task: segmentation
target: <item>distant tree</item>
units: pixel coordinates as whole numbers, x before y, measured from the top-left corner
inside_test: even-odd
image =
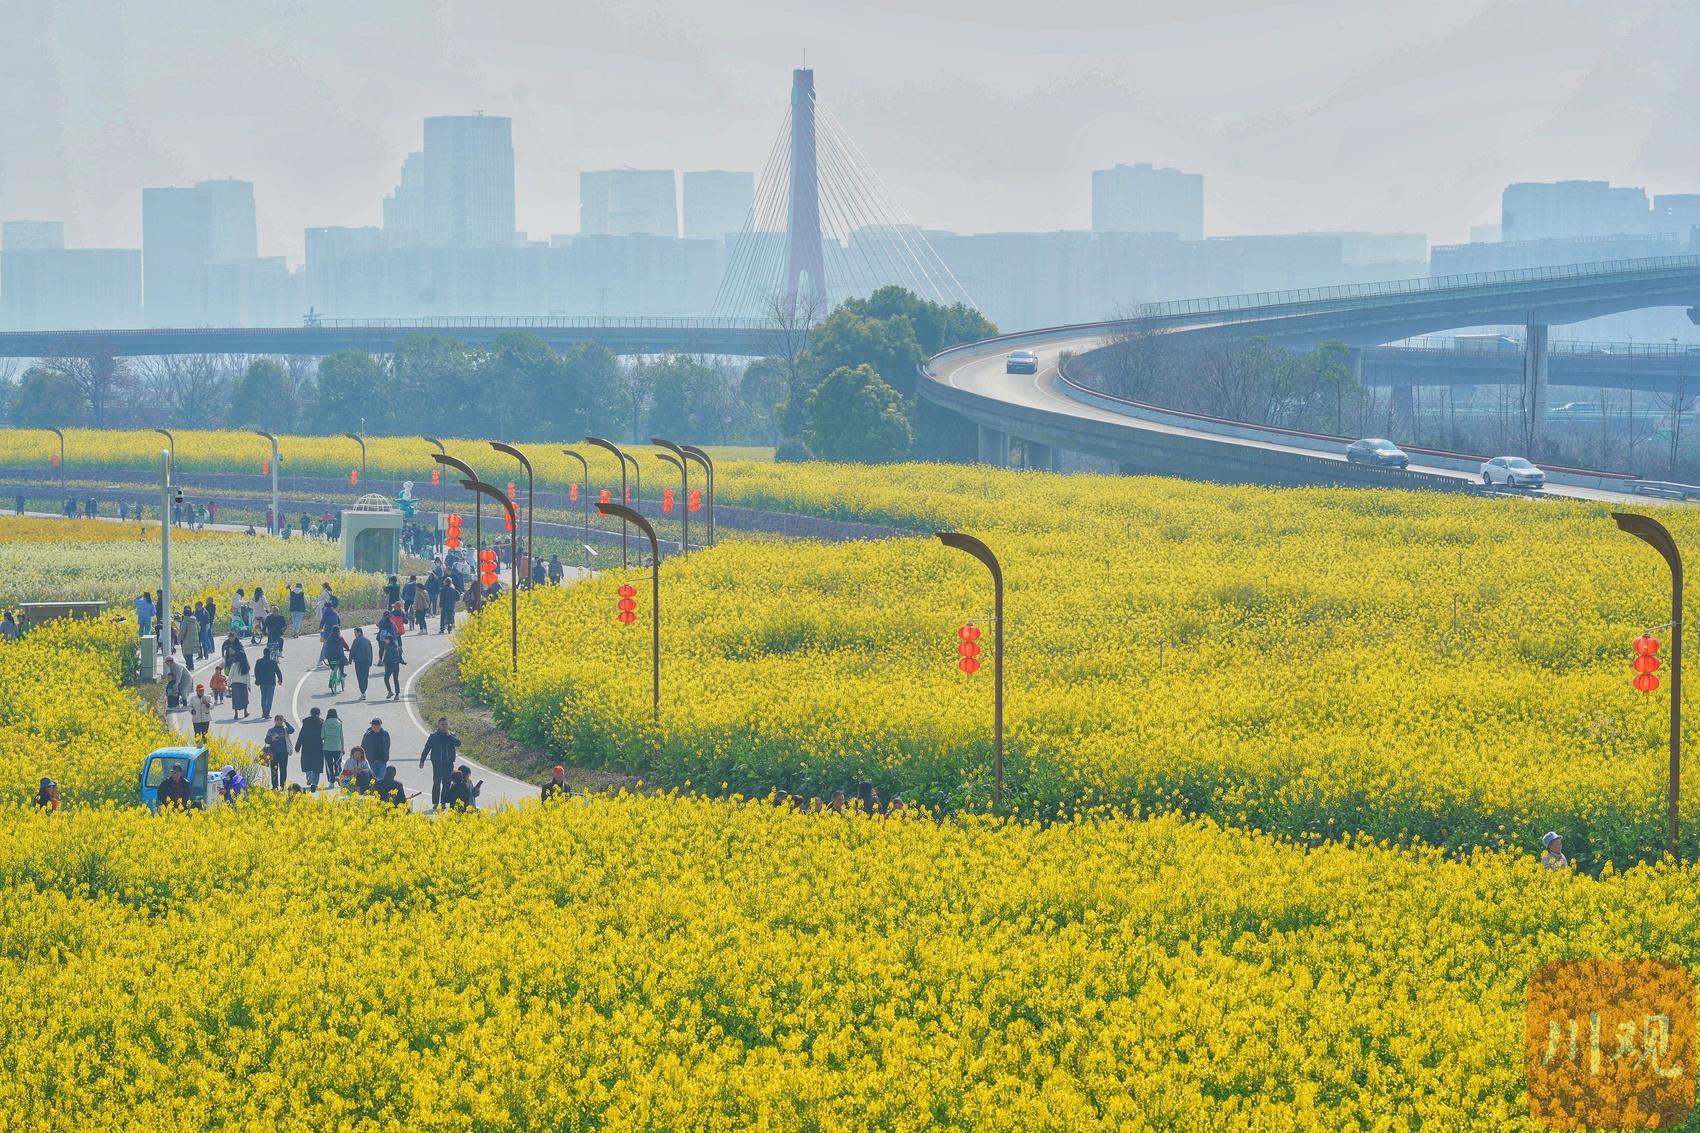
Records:
[[[783,359],[770,358],[757,358],[747,366],[739,383],[739,398],[743,405],[743,415],[753,436],[761,438],[768,444],[777,445],[780,441],[780,419],[787,390],[787,370]]]
[[[913,430],[904,410],[903,396],[883,380],[872,366],[865,364],[854,367],[840,367],[827,376],[808,401],[806,440],[810,450],[821,459],[839,462],[884,463],[905,459],[913,444]]]
[[[483,377],[489,409],[494,410],[491,435],[509,439],[539,440],[560,436],[558,424],[568,418],[577,401],[577,391],[561,356],[541,337],[512,330],[497,337],[485,362]]]
[[[388,431],[394,402],[389,372],[365,351],[345,350],[327,356],[320,361],[316,379],[317,393],[310,419],[321,432],[331,433],[360,431],[380,435]]]
[[[62,374],[38,364],[26,371],[13,392],[12,420],[15,427],[26,428],[56,427],[63,428],[83,423],[86,418],[84,397],[74,383]]]
[[[813,331],[823,312],[823,302],[811,291],[792,295],[776,294],[770,298],[765,311],[767,327],[762,345],[766,355],[776,360],[783,372],[785,393],[778,416],[780,431],[783,437],[796,436],[805,426],[804,406],[818,379],[805,360]]]
[[[300,424],[300,409],[295,380],[286,368],[274,359],[260,358],[252,361],[232,385],[230,396],[229,421],[233,426],[274,432],[295,430]]]
[[[223,354],[162,355],[138,363],[136,376],[148,420],[197,428],[220,428],[227,422],[233,389],[246,370],[247,362],[242,356]]]
[[[70,383],[82,397],[90,426],[98,429],[107,427],[110,412],[128,403],[133,383],[127,359],[107,356],[86,357],[64,356],[44,359],[41,364],[43,368]]]
[[[724,444],[740,439],[744,424],[743,409],[733,376],[723,369],[692,357],[672,355],[642,366],[651,395],[650,432],[679,443],[702,444]]]
[[[878,289],[864,299],[846,299],[841,308],[859,316],[885,320],[901,314],[910,320],[923,353],[929,357],[950,346],[996,337],[998,329],[977,310],[960,303],[947,306],[922,299],[902,286],[890,285]]]
[[[487,358],[482,350],[450,336],[416,334],[404,336],[396,342],[389,366],[396,409],[395,418],[397,430],[443,436],[472,436],[486,434],[486,398],[481,390],[482,372]]]
[[[578,438],[587,434],[600,436],[619,435],[630,426],[634,416],[635,388],[627,371],[608,347],[599,343],[588,342],[577,345],[564,356],[564,369],[568,380],[577,393],[569,412],[559,415],[555,423],[561,437]]]
[[[895,314],[885,319],[859,315],[842,304],[811,336],[805,367],[813,376],[811,387],[838,369],[870,365],[885,383],[906,396],[913,391],[917,368],[925,357],[915,333],[914,325],[907,315]]]

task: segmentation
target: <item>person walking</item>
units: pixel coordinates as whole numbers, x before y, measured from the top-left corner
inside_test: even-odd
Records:
[[[307,610],[306,598],[301,583],[297,582],[291,586],[288,597],[288,607],[292,630],[292,637],[299,638],[301,625]]]
[[[202,741],[207,736],[214,706],[204,685],[197,685],[189,706],[193,737]]]
[[[210,602],[204,603],[197,600],[194,613],[198,627],[199,653],[203,658],[213,654],[215,647],[215,639],[213,631],[213,621],[214,609]]]
[[[178,621],[177,629],[180,645],[189,668],[193,669],[196,646],[200,639],[200,623],[190,606],[184,606]]]
[[[373,717],[367,730],[361,737],[361,744],[373,769],[374,777],[382,778],[391,760],[391,735],[385,730],[381,719]]]
[[[439,719],[435,730],[429,735],[419,758],[421,768],[429,761],[431,765],[433,778],[431,794],[433,809],[444,805],[444,796],[454,772],[460,741],[449,729],[447,717]]]
[[[307,780],[309,790],[316,791],[324,769],[324,751],[322,745],[324,720],[315,706],[299,728],[294,747],[300,757],[301,769]]]
[[[327,712],[321,728],[321,745],[327,781],[336,782],[341,775],[345,742],[343,724],[335,708],[330,708]]]
[[[427,577],[425,585],[430,606],[429,613],[436,614],[438,607],[438,601],[443,581],[443,571],[441,559],[434,559],[432,567]]]
[[[252,679],[250,667],[245,655],[239,658],[227,676],[229,691],[233,713],[232,720],[243,719],[249,715],[249,692]]]
[[[247,657],[246,651],[235,629],[231,628],[221,648],[221,658],[227,670],[233,667],[238,660],[246,661]]]
[[[402,587],[398,580],[398,575],[388,575],[388,580],[383,589],[385,608],[393,608],[395,604],[402,600]]]
[[[559,558],[559,554],[552,554],[547,567],[548,575],[548,580],[551,584],[560,585],[564,580],[564,567]]]
[[[440,617],[438,635],[452,631],[455,627],[455,607],[461,593],[451,574],[445,574],[440,589],[439,598]]]
[[[223,703],[228,686],[228,680],[223,663],[221,663],[216,666],[213,674],[208,683],[208,687],[213,699],[213,703],[215,708]]]
[[[272,726],[267,731],[262,743],[262,753],[269,767],[272,789],[282,789],[288,785],[290,746],[289,736],[295,732],[294,727],[287,723],[283,715],[279,714],[274,717]]]
[[[283,679],[281,668],[272,649],[267,647],[253,669],[253,682],[260,692],[262,718],[270,717],[273,702],[277,687],[282,683]]]
[[[266,622],[272,612],[272,604],[266,599],[263,587],[256,587],[251,602],[253,629],[251,636],[251,643],[258,643],[263,632],[265,632]]]
[[[349,647],[349,659],[354,669],[361,701],[367,699],[370,672],[374,658],[371,640],[364,635],[362,627],[354,627],[354,638]]]
[[[144,592],[136,598],[134,605],[139,629],[139,637],[147,638],[153,635],[153,620],[156,611],[153,603],[148,593]]]
[[[268,650],[278,658],[283,657],[284,635],[287,624],[285,616],[280,607],[272,606],[264,619],[263,624]]]
[[[388,699],[399,700],[402,692],[399,669],[405,663],[402,653],[401,634],[392,632],[385,636],[382,647],[381,656],[384,682]]]

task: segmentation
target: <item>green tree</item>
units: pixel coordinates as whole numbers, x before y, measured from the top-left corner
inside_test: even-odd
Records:
[[[541,440],[566,435],[559,429],[569,418],[577,403],[577,391],[563,359],[544,339],[530,333],[511,331],[498,336],[488,356],[483,374],[489,409],[493,409],[490,434],[511,439]]]
[[[233,426],[271,431],[292,431],[298,427],[301,408],[295,383],[288,370],[273,358],[254,359],[232,385],[229,420]]]
[[[847,299],[842,308],[860,316],[885,320],[901,314],[910,320],[922,351],[929,357],[950,346],[977,341],[996,336],[999,330],[977,310],[960,303],[947,306],[922,299],[902,286],[891,285],[878,289],[864,299]]]
[[[572,405],[563,409],[555,422],[561,436],[575,438],[587,434],[602,436],[621,433],[631,423],[633,407],[633,388],[627,371],[608,347],[600,343],[586,342],[573,347],[564,357],[564,371],[575,393]]]
[[[743,427],[743,408],[733,381],[726,371],[688,356],[671,355],[643,366],[651,397],[650,430],[655,434],[680,443],[699,444],[727,443],[739,438]]]
[[[764,357],[754,360],[747,366],[739,383],[739,398],[743,406],[743,415],[753,436],[760,437],[773,446],[779,443],[780,416],[784,409],[789,369],[783,358]]]
[[[384,433],[389,431],[393,402],[390,376],[373,356],[363,351],[345,350],[330,355],[320,360],[317,376],[317,393],[311,418],[321,431],[329,433],[348,432]]]
[[[904,412],[903,396],[883,380],[871,365],[835,368],[808,400],[805,438],[812,453],[821,459],[839,462],[886,463],[905,459],[913,444],[913,429]]]
[[[870,365],[885,383],[906,396],[913,391],[917,367],[925,358],[908,315],[894,314],[888,320],[859,315],[842,304],[812,333],[807,354],[807,367],[814,375],[815,386],[828,375],[841,368]]]
[[[430,435],[470,436],[482,434],[485,415],[480,386],[486,356],[482,350],[450,336],[417,334],[402,337],[395,345],[390,366],[396,405],[395,423],[398,429]]]
[[[14,426],[24,428],[38,428],[48,426],[63,428],[82,423],[85,417],[86,401],[76,384],[64,375],[40,366],[33,366],[23,375],[13,395],[12,418]]]

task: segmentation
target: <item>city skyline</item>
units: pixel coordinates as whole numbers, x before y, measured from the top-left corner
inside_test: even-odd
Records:
[[[1147,7],[1079,2],[1047,7],[1042,28],[1017,5],[754,5],[661,14],[631,5],[394,7],[383,20],[310,1],[255,37],[251,18],[190,1],[161,13],[51,8],[41,1],[8,6],[0,21],[0,61],[30,95],[0,114],[0,214],[64,221],[71,246],[136,246],[141,232],[137,188],[236,177],[257,183],[261,253],[300,262],[306,227],[376,225],[423,116],[483,112],[514,118],[518,228],[537,238],[576,230],[578,173],[608,168],[759,169],[780,125],[786,73],[808,49],[823,96],[917,223],[961,232],[1081,230],[1090,226],[1088,171],[1143,160],[1203,174],[1213,184],[1206,234],[1324,230],[1426,230],[1435,244],[1464,241],[1470,225],[1495,220],[1500,189],[1512,182],[1597,178],[1661,193],[1687,190],[1700,157],[1694,118],[1700,79],[1685,62],[1700,39],[1700,14],[1653,2],[1575,3],[1558,27],[1534,3],[1467,0],[1418,10],[1407,4],[1217,2],[1180,21]]]

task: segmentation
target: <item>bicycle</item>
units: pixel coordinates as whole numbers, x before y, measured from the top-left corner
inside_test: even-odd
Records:
[[[329,689],[333,694],[343,692],[346,686],[345,665],[341,663],[330,664]]]

